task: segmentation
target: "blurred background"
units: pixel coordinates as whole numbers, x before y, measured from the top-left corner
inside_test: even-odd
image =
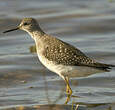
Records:
[[[63,80],[57,75],[47,70],[39,61],[36,54],[33,49],[34,45],[33,39],[25,32],[19,30],[11,33],[3,34],[2,32],[6,30],[17,26],[20,22],[22,18],[27,17],[32,17],[36,19],[39,23],[41,27],[45,32],[54,36],[77,47],[91,57],[102,62],[110,64],[115,64],[115,4],[115,0],[0,0],[0,110],[7,109],[8,110],[16,107],[17,106],[21,106],[21,110],[29,110],[24,106],[27,106],[53,104],[57,105],[58,104],[63,106],[58,110],[70,110],[72,103],[77,103],[81,104],[85,106],[82,110],[115,110],[114,102],[115,104],[115,68],[110,72],[103,73],[92,75],[88,77],[79,78],[75,78],[71,79],[71,86],[75,97],[71,97],[71,99],[67,106],[63,105],[67,97],[65,91],[65,84]],[[44,110],[46,109],[51,110],[45,106]]]

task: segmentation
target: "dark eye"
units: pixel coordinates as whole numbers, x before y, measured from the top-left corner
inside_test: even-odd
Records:
[[[27,25],[29,24],[25,22],[23,25]]]

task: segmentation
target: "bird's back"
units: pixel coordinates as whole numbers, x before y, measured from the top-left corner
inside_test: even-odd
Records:
[[[49,35],[44,35],[43,42],[43,44],[45,44],[43,52],[43,56],[50,61],[54,62],[54,63],[58,65],[62,64],[60,65],[71,66],[84,66],[96,68],[101,69],[107,71],[109,70],[107,69],[111,69],[109,68],[115,65],[113,65],[105,64],[96,62],[95,60],[88,57],[78,49],[73,46],[58,39]]]

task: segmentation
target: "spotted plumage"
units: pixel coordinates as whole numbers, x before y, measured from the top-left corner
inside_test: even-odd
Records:
[[[108,71],[108,70],[110,66],[115,66],[113,65],[109,65],[101,63],[96,62],[95,60],[88,57],[78,49],[71,45],[56,38],[45,34],[44,37],[44,39],[42,39],[43,44],[47,45],[46,46],[46,47],[43,52],[44,57],[48,59],[49,61],[53,61],[56,64],[60,64],[68,66],[85,66],[92,67],[105,70]]]
[[[24,18],[20,24],[17,28],[6,31],[4,33],[12,31],[19,29],[23,30],[29,33],[34,40],[36,45],[37,50],[37,54],[39,59],[42,63],[45,66],[50,70],[56,73],[62,77],[65,81],[67,85],[67,90],[70,95],[72,94],[72,91],[69,84],[69,78],[74,77],[79,77],[86,76],[97,73],[102,72],[108,71],[110,68],[111,67],[115,67],[115,65],[104,64],[102,63],[96,62],[95,60],[88,57],[78,49],[71,45],[56,38],[45,33],[40,27],[36,20],[32,18]]]

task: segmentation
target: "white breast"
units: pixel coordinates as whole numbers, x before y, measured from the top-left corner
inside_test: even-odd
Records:
[[[61,65],[57,65],[52,61],[50,61],[43,56],[38,53],[38,57],[41,63],[51,71],[56,73],[62,77],[64,76],[61,76],[62,65],[61,67]]]
[[[57,73],[57,74],[63,78],[65,77],[63,76],[67,76],[71,78],[72,77],[82,77],[97,73],[103,72],[104,71],[95,68],[84,66],[70,66],[60,65],[62,64],[57,65],[52,61],[50,61],[43,56],[38,53],[39,60],[40,60],[43,65],[53,72]]]

